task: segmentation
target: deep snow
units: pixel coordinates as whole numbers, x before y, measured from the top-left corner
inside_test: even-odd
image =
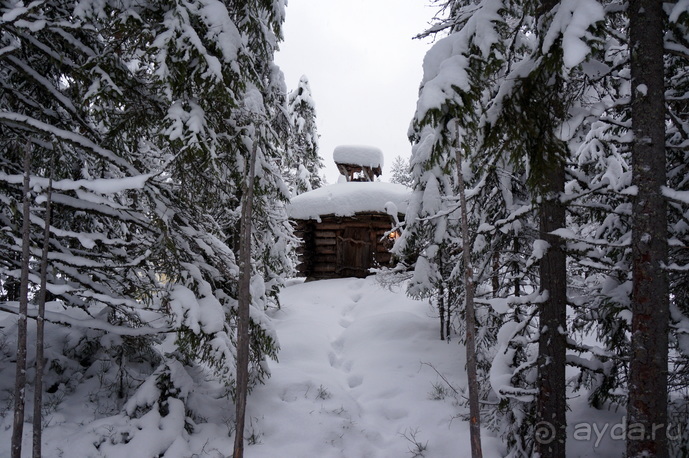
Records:
[[[410,190],[404,186],[399,184],[383,182],[342,182],[336,184],[325,186],[293,197],[287,207],[288,216],[294,219],[318,219],[322,216],[333,214],[337,216],[351,216],[359,212],[381,212],[390,213],[388,204],[392,204],[396,210],[395,217],[398,212],[405,213],[411,194]]]
[[[417,447],[407,439],[414,435],[419,443],[427,446],[426,457],[467,457],[468,431],[467,423],[455,417],[466,409],[454,405],[450,396],[443,400],[433,400],[434,385],[449,389],[427,363],[432,365],[458,388],[465,385],[463,348],[454,343],[449,344],[438,339],[438,326],[427,303],[408,299],[403,292],[391,292],[376,283],[374,277],[363,279],[328,280],[291,286],[283,292],[284,308],[273,317],[281,342],[280,364],[272,365],[273,377],[266,385],[257,388],[250,398],[249,415],[259,420],[254,423],[262,435],[263,443],[249,448],[251,457],[397,457],[412,456]]]
[[[333,152],[333,158],[336,163],[356,165],[375,168],[384,166],[384,156],[382,151],[377,147],[362,145],[340,145],[335,148]]]
[[[282,308],[271,314],[281,345],[280,362],[270,362],[272,377],[254,389],[248,400],[246,458],[303,457],[392,458],[418,456],[429,458],[470,457],[468,423],[461,417],[468,411],[438,373],[460,392],[466,385],[464,348],[456,342],[439,341],[438,321],[428,303],[407,298],[400,285],[391,291],[381,286],[372,275],[365,279],[340,279],[303,283],[295,279],[281,294]],[[161,418],[156,409],[137,419],[130,419],[111,406],[108,391],[98,387],[98,376],[83,380],[51,409],[46,418],[44,456],[57,457],[105,456],[114,458],[156,456],[156,450],[165,450],[164,457],[231,457],[233,406],[222,387],[207,378],[186,384],[195,391],[188,397],[203,414],[191,435],[184,431],[182,402],[171,404],[169,415]],[[571,394],[569,456],[621,456],[624,442],[611,440],[606,432],[596,446],[596,436],[581,441],[585,430],[579,429],[579,440],[571,440],[575,424],[593,419],[618,423],[622,413],[594,411],[585,406],[585,395]],[[9,456],[12,414],[6,408],[0,422],[0,457]],[[505,453],[500,440],[484,429],[483,436],[484,457],[491,458]],[[26,423],[24,456],[29,456],[31,428]],[[94,449],[93,442],[110,433],[110,440],[100,444],[100,450]],[[11,316],[0,314],[0,323],[7,329]],[[128,430],[128,442],[121,439],[121,430]]]

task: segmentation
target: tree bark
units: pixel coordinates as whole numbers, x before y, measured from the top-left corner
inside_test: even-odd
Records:
[[[518,260],[521,254],[521,244],[518,236],[516,234],[513,238],[514,261],[512,262],[513,268],[513,273],[514,277],[513,282],[514,294],[517,298],[521,296],[521,286],[520,275],[521,267]]]
[[[40,269],[40,288],[38,298],[38,308],[36,320],[36,349],[34,395],[33,426],[33,458],[41,458],[42,454],[42,406],[44,359],[44,339],[45,307],[47,291],[47,279],[48,255],[50,244],[50,226],[52,206],[52,188],[53,178],[54,152],[51,158],[49,182],[47,193],[45,215],[44,219],[45,223],[43,237],[43,245]]]
[[[566,307],[567,303],[566,288],[566,256],[562,246],[562,239],[550,232],[565,227],[565,208],[559,199],[560,195],[564,190],[565,171],[564,164],[546,172],[544,194],[540,208],[540,238],[550,245],[540,261],[540,288],[543,298],[539,305],[540,329],[539,334],[537,424],[536,451],[543,457],[564,457],[566,438],[566,328]]]
[[[29,278],[30,244],[30,179],[31,157],[31,144],[26,144],[24,154],[24,171],[22,217],[22,250],[19,307],[17,326],[18,330],[17,354],[14,397],[14,406],[13,429],[11,443],[11,458],[21,458],[21,454],[23,433],[25,410],[26,373],[27,343],[27,325]]]
[[[539,209],[539,237],[549,244],[540,261],[539,268],[541,301],[538,306],[539,312],[539,350],[537,362],[538,373],[536,410],[535,453],[542,457],[566,457],[566,332],[567,283],[566,256],[563,246],[563,240],[551,232],[566,227],[566,208],[559,198],[564,191],[565,177],[565,157],[567,146],[563,145],[560,152],[547,148],[557,148],[554,129],[566,111],[562,95],[564,85],[557,70],[545,70],[541,91],[551,93],[540,100],[549,100],[555,105],[540,107],[546,118],[543,123],[548,130],[544,135],[550,138],[549,146],[535,144],[536,153],[544,156],[543,184],[539,191],[541,202]],[[550,27],[550,18],[558,4],[559,0],[540,0],[541,9],[537,14],[537,30],[541,43]]]
[[[253,195],[257,149],[257,141],[255,138],[249,159],[249,173],[245,181],[245,187],[242,199],[240,238],[239,265],[240,270],[237,327],[237,373],[235,402],[236,406],[235,435],[233,458],[242,458],[244,450],[244,433],[246,406],[248,391],[250,310],[251,298],[250,288],[251,276],[251,245],[252,229]]]
[[[445,336],[448,343],[451,339],[451,330],[452,310],[451,303],[447,294],[445,294],[446,309],[445,326]]]
[[[628,411],[627,456],[631,458],[643,456],[668,457],[667,430],[667,397],[669,310],[668,283],[663,267],[667,260],[667,222],[666,203],[660,188],[666,184],[663,36],[664,17],[661,2],[648,0],[630,0],[629,5],[632,90],[632,128],[635,136],[632,145],[632,177],[638,191],[633,203],[632,220],[632,327]]]
[[[438,260],[439,265],[439,269],[441,280],[438,287],[438,296],[437,303],[439,312],[440,322],[440,340],[445,341],[446,318],[445,312],[449,307],[449,302],[447,297],[444,276],[443,259],[441,255]]]
[[[445,340],[445,290],[443,283],[439,284],[438,297],[438,306],[440,322],[440,340],[443,341]]]
[[[478,382],[476,348],[475,338],[476,334],[476,329],[474,295],[475,288],[473,267],[471,259],[471,245],[469,234],[468,212],[465,191],[465,184],[462,169],[462,157],[460,147],[456,147],[456,154],[461,220],[461,225],[463,248],[466,325],[466,350],[470,419],[470,437],[472,458],[482,458],[482,451],[480,423],[479,387]]]
[[[491,276],[492,284],[492,294],[493,298],[499,297],[500,283],[499,275],[500,263],[500,252],[496,250],[492,256],[493,260],[492,267],[492,278]]]

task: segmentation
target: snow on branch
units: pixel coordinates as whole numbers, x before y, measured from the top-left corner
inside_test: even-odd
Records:
[[[142,189],[150,178],[157,174],[151,173],[127,177],[102,179],[104,178],[71,180],[67,179],[53,182],[52,185],[53,189],[62,191],[75,190],[83,188],[93,192],[104,194],[112,194],[128,190]],[[41,177],[31,177],[30,186],[35,192],[39,192],[44,189],[48,188],[49,179]],[[0,181],[12,184],[20,184],[23,179],[23,175],[19,174],[10,175],[0,171]]]
[[[45,313],[45,320],[55,324],[60,324],[72,327],[99,330],[121,336],[139,336],[154,335],[175,332],[175,330],[169,327],[156,328],[148,326],[143,326],[135,328],[124,327],[111,324],[105,321],[96,319],[80,319],[72,317],[62,313],[47,311]],[[6,302],[0,305],[0,311],[2,311],[14,314],[19,314],[19,307],[11,302]],[[27,316],[29,318],[36,319],[36,310],[29,310]]]
[[[0,123],[9,123],[36,130],[52,136],[89,151],[114,164],[120,167],[127,172],[133,175],[138,175],[136,169],[130,164],[109,150],[98,145],[92,141],[85,137],[75,133],[61,129],[33,118],[15,113],[7,112],[0,112]]]
[[[523,296],[513,296],[501,298],[500,297],[496,298],[486,299],[476,298],[475,302],[479,304],[488,305],[498,314],[503,315],[509,312],[515,305],[535,304],[542,303],[545,299],[542,293],[536,292],[531,294]]]
[[[19,3],[17,6],[3,14],[0,18],[0,25],[2,25],[16,21],[33,10],[42,6],[45,2],[41,0],[37,0],[24,7],[22,3]]]
[[[689,191],[678,191],[668,187],[664,186],[661,189],[663,196],[664,196],[673,201],[683,204],[689,204]]]
[[[560,4],[544,40],[542,52],[546,55],[557,39],[562,37],[563,61],[566,67],[571,68],[575,67],[585,60],[591,50],[585,40],[591,38],[587,30],[596,23],[605,20],[605,12],[602,5],[594,0],[563,0]]]
[[[582,368],[592,372],[608,375],[610,371],[610,365],[598,360],[593,360],[585,358],[575,355],[568,354],[566,357],[566,363],[572,366]]]
[[[59,102],[61,106],[74,115],[77,115],[77,110],[70,99],[63,94],[46,78],[41,75],[23,61],[11,55],[7,57],[7,61],[11,63],[23,72],[26,76],[30,78]]]
[[[604,239],[596,238],[581,238],[570,229],[566,228],[561,228],[550,232],[549,234],[559,237],[568,241],[574,242],[577,244],[583,244],[588,247],[599,246],[603,246],[620,248],[624,248],[630,246],[630,241],[619,243],[612,243]],[[568,245],[568,248],[576,248],[580,249],[582,248],[575,245]]]

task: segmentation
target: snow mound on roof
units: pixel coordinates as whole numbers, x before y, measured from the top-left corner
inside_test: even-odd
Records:
[[[324,215],[351,216],[359,212],[377,212],[386,213],[386,207],[390,207],[389,203],[394,204],[400,213],[405,213],[408,201],[411,194],[410,190],[403,185],[380,182],[345,182],[327,186],[293,197],[287,208],[289,216],[294,219],[317,219]]]
[[[380,149],[372,146],[354,145],[341,145],[336,147],[333,153],[333,158],[336,163],[345,164],[349,164],[370,167],[383,167],[384,158],[383,153]]]

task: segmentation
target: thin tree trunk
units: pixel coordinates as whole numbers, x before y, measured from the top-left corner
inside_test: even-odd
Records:
[[[450,298],[448,294],[445,294],[446,309],[445,326],[445,336],[448,343],[451,339],[451,321],[452,317],[451,312],[452,314],[451,303]]]
[[[439,289],[438,304],[440,323],[440,340],[443,341],[445,340],[445,307],[444,288],[441,283]]]
[[[667,428],[667,397],[669,312],[668,281],[662,266],[667,262],[667,222],[666,203],[660,189],[666,184],[663,36],[664,19],[661,1],[629,0],[632,91],[632,125],[634,136],[632,147],[632,177],[638,191],[633,203],[632,220],[632,269],[633,275],[632,302],[632,325],[628,412],[627,456],[631,458],[645,456],[668,457]]]
[[[513,280],[514,294],[517,298],[521,296],[521,283],[519,275],[521,269],[519,263],[518,258],[520,255],[521,248],[521,244],[519,239],[516,235],[513,239],[514,258],[513,265],[513,270],[514,278]]]
[[[496,250],[493,254],[492,277],[492,281],[493,297],[495,298],[499,297],[500,281],[499,277],[500,261],[500,252]]]
[[[249,350],[250,309],[251,299],[250,289],[251,273],[251,247],[254,179],[255,175],[255,166],[257,151],[257,142],[255,138],[249,159],[249,174],[245,181],[245,187],[242,199],[239,263],[240,271],[237,328],[237,363],[235,436],[233,458],[243,458],[244,446],[244,435],[246,404],[248,392]]]
[[[49,182],[48,188],[44,221],[45,221],[43,246],[40,269],[40,288],[38,298],[38,308],[36,320],[36,351],[34,393],[33,428],[33,458],[41,458],[42,454],[42,406],[44,359],[44,325],[48,260],[48,255],[50,244],[50,225],[52,206],[52,193],[54,154],[51,158]]]
[[[31,157],[31,144],[26,144],[24,154],[23,208],[22,213],[22,250],[19,307],[17,326],[18,330],[17,354],[14,399],[14,406],[13,429],[11,443],[11,458],[21,458],[21,454],[23,433],[25,410],[26,373],[27,345],[27,324],[29,277],[30,243],[30,179]]]
[[[470,419],[470,437],[472,458],[482,458],[482,452],[480,422],[480,409],[475,336],[476,332],[474,294],[475,286],[473,268],[471,260],[471,245],[469,237],[467,205],[465,191],[465,185],[462,170],[462,157],[460,147],[456,148],[456,153],[459,193],[460,199],[461,225],[463,244],[464,279],[465,289],[466,333],[466,350]]]

